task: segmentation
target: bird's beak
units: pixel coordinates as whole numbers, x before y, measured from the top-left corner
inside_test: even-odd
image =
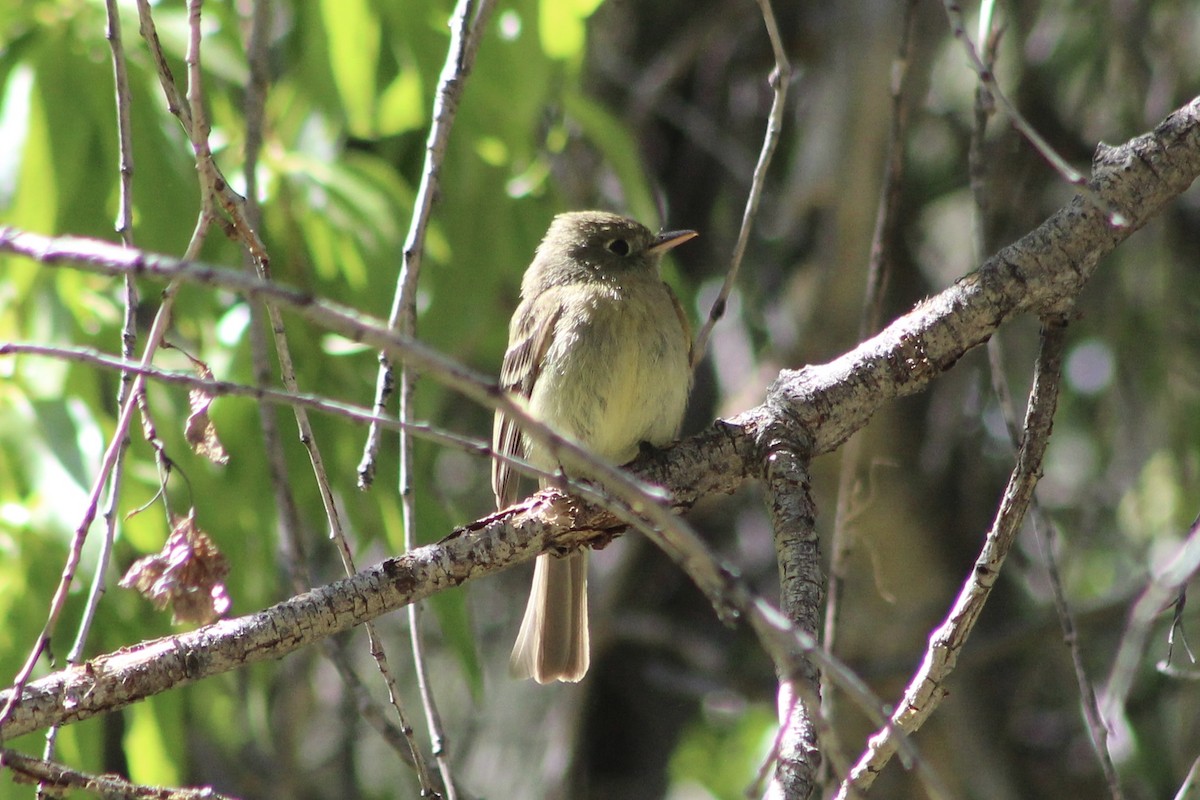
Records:
[[[678,230],[676,231],[662,232],[656,236],[647,252],[653,255],[661,254],[699,235],[697,232],[692,230]]]

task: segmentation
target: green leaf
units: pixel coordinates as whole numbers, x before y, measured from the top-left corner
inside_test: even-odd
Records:
[[[129,760],[130,778],[141,785],[166,786],[178,785],[183,782],[182,772],[174,757],[186,755],[179,748],[168,744],[182,741],[183,731],[179,714],[178,700],[168,697],[158,697],[153,702],[135,703],[125,713],[128,726],[123,741],[125,751],[133,756]],[[164,712],[166,719],[159,718]]]
[[[380,22],[367,0],[321,0],[321,10],[327,33],[330,65],[351,134],[370,139],[375,133],[374,115],[378,65],[381,40]]]
[[[51,400],[33,400],[32,407],[37,419],[38,428],[44,432],[44,441],[59,463],[81,488],[90,486],[92,479],[88,467],[94,463],[98,453],[94,452],[85,453],[82,445],[84,434],[76,424],[76,415],[80,417],[88,429],[86,439],[94,441],[100,440],[100,433],[86,406],[77,400],[55,399]]]
[[[673,788],[683,795],[692,787],[699,787],[710,796],[722,800],[738,800],[744,796],[745,789],[753,780],[759,766],[770,749],[777,731],[775,716],[768,705],[751,705],[734,712],[705,709],[700,717],[689,725],[671,758],[669,772]],[[705,795],[693,788],[691,793]]]
[[[3,98],[5,106],[3,131],[6,150],[10,150],[17,162],[12,166],[16,184],[5,185],[0,196],[0,202],[7,201],[4,217],[7,223],[34,230],[53,232],[58,209],[55,175],[57,165],[41,93],[33,91],[37,73],[28,65],[20,65],[11,73]]]
[[[425,123],[425,101],[423,96],[420,76],[415,68],[403,68],[383,92],[379,99],[378,132],[381,136],[395,135],[419,128]]]
[[[539,5],[538,31],[543,50],[551,58],[581,62],[586,44],[586,21],[600,4],[601,0],[543,0]]]
[[[467,591],[464,587],[439,593],[431,597],[431,605],[437,617],[441,631],[447,643],[456,656],[474,700],[479,701],[483,698],[483,673],[476,645],[475,635],[470,622],[467,603]]]

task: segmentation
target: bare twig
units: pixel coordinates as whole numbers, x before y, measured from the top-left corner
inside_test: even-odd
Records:
[[[1197,757],[1193,762],[1187,775],[1174,796],[1174,800],[1196,800],[1200,795],[1200,757]]]
[[[417,437],[476,456],[493,457],[491,447],[480,439],[464,436],[440,429],[427,423],[415,422],[403,423],[395,417],[375,415],[370,409],[308,393],[292,392],[261,386],[252,386],[229,381],[201,377],[193,373],[172,371],[150,366],[143,366],[137,361],[114,357],[89,348],[63,347],[33,343],[0,343],[0,355],[31,355],[70,361],[146,377],[166,384],[179,385],[217,397],[224,396],[242,397],[274,406],[298,406],[361,424],[377,424],[385,429],[398,430],[407,426]],[[507,461],[519,469],[532,469],[521,460],[509,457]],[[535,470],[532,477],[550,479],[554,473]]]
[[[1178,595],[1180,589],[1193,579],[1200,570],[1200,515],[1193,522],[1185,538],[1169,561],[1151,577],[1141,595],[1131,608],[1124,632],[1108,678],[1102,691],[1104,715],[1108,720],[1124,720],[1127,702],[1144,655],[1152,626],[1156,620]]]
[[[1051,587],[1056,614],[1062,630],[1064,642],[1068,645],[1077,684],[1079,688],[1081,705],[1090,742],[1113,800],[1121,800],[1125,796],[1108,748],[1109,729],[1100,710],[1095,687],[1087,671],[1079,641],[1075,616],[1067,600],[1058,568],[1055,553],[1055,527],[1042,508],[1035,502],[1031,518]]]
[[[347,576],[357,571],[351,547],[348,541],[325,466],[321,450],[304,405],[296,404],[292,406],[300,440],[308,455],[325,513],[329,536],[338,551]],[[412,729],[400,700],[400,695],[382,640],[373,624],[368,622],[363,625],[368,638],[369,651],[383,679],[407,743],[406,761],[414,766],[423,794],[437,796],[419,746],[412,735]],[[268,297],[264,303],[279,365],[280,376],[287,393],[298,394],[298,384],[280,308]],[[290,538],[286,549],[295,556],[291,569],[295,586],[306,571],[298,556],[303,550],[298,525],[290,524],[284,530]],[[269,263],[261,243],[254,246],[244,239],[253,266],[262,281],[271,281]],[[279,486],[281,456],[275,455],[276,496],[282,510],[294,507],[289,491]],[[241,203],[235,203],[225,209],[235,221],[234,228],[239,229]],[[204,154],[213,176],[218,175],[206,142],[196,152]],[[265,76],[260,71],[265,68],[260,56],[258,65],[259,97],[265,96]],[[201,109],[198,100],[191,99],[193,118],[198,118]],[[247,119],[261,120],[261,110],[254,110]],[[272,420],[264,425],[264,430],[277,434]],[[255,131],[251,142],[256,150],[261,136]],[[243,219],[240,225],[258,240],[247,222]],[[189,0],[197,10],[201,0]],[[280,453],[276,444],[273,452]],[[259,353],[260,367],[263,359]]]
[[[0,765],[9,768],[17,781],[39,782],[39,787],[44,786],[56,792],[71,789],[92,792],[108,800],[237,800],[231,796],[215,792],[209,787],[198,789],[185,789],[156,787],[134,784],[120,777],[108,774],[94,775],[78,771],[46,759],[37,759],[12,750],[0,750]]]
[[[1088,675],[1079,643],[1074,617],[1063,588],[1055,554],[1053,524],[1034,496],[1029,518],[1041,550],[1058,620],[1070,652],[1089,739],[1114,800],[1120,800],[1123,796],[1118,777],[1107,747],[1108,732],[1099,710],[1094,686]],[[987,122],[994,110],[990,92],[982,79],[975,93],[974,121],[969,150],[969,167],[970,183],[975,205],[973,224],[975,255],[980,258],[991,249],[987,235],[989,204],[986,181],[988,169],[984,149]],[[1021,431],[1003,363],[1002,338],[998,335],[988,340],[987,349],[991,379],[1014,451],[1019,447]],[[988,73],[992,73],[1002,31],[993,21],[994,4],[988,2],[980,9],[979,36],[983,49],[982,58]]]
[[[458,0],[451,27],[452,38],[435,97],[432,122],[426,144],[425,162],[404,247],[403,259],[388,321],[393,328],[410,336],[415,327],[415,293],[424,251],[425,238],[438,190],[441,169],[460,98],[482,37],[482,32],[496,0]],[[373,429],[369,431],[358,471],[360,487],[367,488],[373,481],[376,461],[382,433]],[[377,411],[384,414],[395,384],[392,364],[387,355],[381,353],[374,404]]]
[[[246,45],[249,75],[244,106],[245,128],[245,150],[243,173],[246,189],[246,212],[251,227],[259,228],[261,211],[258,201],[258,164],[263,142],[263,118],[269,84],[268,63],[268,44],[272,3],[268,0],[254,0]],[[268,476],[275,501],[280,532],[279,545],[293,588],[312,585],[307,565],[304,536],[285,453],[279,419],[273,404],[259,402],[257,406],[262,433]],[[267,386],[274,375],[267,337],[269,324],[262,304],[250,302],[248,306],[250,315],[249,335],[251,350],[252,373],[258,386]],[[252,272],[258,271],[253,257],[248,251],[243,254],[243,267]]]
[[[783,116],[788,86],[791,76],[791,66],[786,54],[770,0],[757,0],[772,47],[775,64],[769,79],[773,92],[773,99],[763,143],[755,169],[743,214],[742,222],[726,276],[720,291],[711,308],[707,319],[698,332],[693,345],[692,368],[702,359],[714,326],[724,315],[728,299],[733,289],[745,252],[764,188],[766,176],[782,131]]]
[[[113,67],[114,93],[117,113],[119,161],[118,165],[119,207],[116,228],[126,249],[134,246],[132,207],[132,183],[134,168],[130,112],[132,105],[118,10],[115,0],[106,0],[106,38],[109,43]],[[68,665],[76,665],[82,659],[93,620],[106,590],[106,579],[117,529],[119,504],[124,472],[124,454],[130,442],[127,433],[121,440],[107,490],[107,497],[103,511],[104,529],[90,588],[73,643],[66,657]],[[124,278],[124,309],[121,339],[122,354],[126,360],[132,359],[136,342],[136,311],[138,300],[136,285],[131,275]],[[124,407],[134,381],[133,373],[122,371],[117,394],[117,407]],[[43,754],[44,760],[52,760],[55,754],[58,727],[47,730]],[[39,784],[38,795],[43,794],[43,787]]]
[[[415,337],[418,281],[423,257],[426,233],[437,194],[441,169],[461,94],[483,36],[483,31],[494,5],[494,0],[458,0],[451,22],[451,40],[435,99],[422,176],[403,252],[402,262],[388,324],[408,337]],[[422,638],[420,602],[408,606],[409,633],[416,677],[432,747],[448,800],[456,800],[457,792],[451,768],[444,729],[430,683]],[[401,427],[399,438],[399,459],[398,490],[401,501],[404,548],[410,550],[416,546],[418,521],[416,517],[412,440],[406,428]],[[403,424],[412,421],[416,376],[408,364],[400,364],[399,418]],[[380,437],[379,429],[373,424],[369,430],[363,458],[359,468],[359,484],[365,488],[371,484]],[[386,410],[388,391],[392,385],[392,366],[385,353],[381,353],[375,403],[376,411]]]
[[[161,45],[153,19],[149,0],[136,0],[139,16],[139,34],[146,43],[154,61],[160,84],[167,102],[169,111],[179,119],[184,130],[190,133],[192,127],[191,110],[185,97],[179,93],[173,74]]]
[[[149,50],[159,76],[159,82],[171,113],[178,118],[192,145],[202,185],[202,205],[211,213],[214,200],[226,215],[231,231],[250,252],[254,259],[266,264],[268,260],[263,244],[243,213],[244,201],[232,188],[213,159],[208,140],[207,122],[202,119],[199,126],[194,118],[192,104],[202,102],[202,83],[199,83],[199,20],[200,2],[189,0],[189,55],[184,58],[189,67],[189,84],[186,97],[179,92],[165,53],[162,48],[153,19],[150,0],[137,0],[139,31]]]
[[[1108,728],[1100,711],[1094,684],[1088,675],[1079,643],[1074,614],[1066,598],[1055,554],[1055,527],[1035,496],[1031,508],[1030,519],[1042,556],[1064,642],[1068,645],[1076,680],[1080,693],[1081,706],[1089,738],[1112,797],[1117,800],[1124,796],[1107,746]],[[999,337],[993,337],[988,343],[989,367],[993,385],[1014,448],[1019,447],[1020,435],[1008,382],[1003,369],[1003,360]]]
[[[905,138],[908,132],[909,112],[908,98],[913,54],[913,43],[917,4],[916,0],[906,0],[901,25],[901,35],[891,74],[891,120],[889,129],[887,161],[885,167],[871,245],[863,304],[859,327],[859,338],[863,339],[877,331],[882,321],[882,307],[894,264],[893,252],[901,219],[900,204],[904,173]]]
[[[267,49],[271,18],[271,1],[254,0],[246,42],[249,77],[243,111],[245,122],[245,140],[243,174],[246,190],[246,212],[250,225],[256,228],[260,225],[261,211],[258,201],[258,164],[263,142],[264,111],[269,84]],[[285,454],[279,419],[273,405],[259,402],[258,409],[268,470],[268,479],[272,487],[280,530],[280,545],[294,587],[311,584],[304,558],[305,547]],[[251,321],[249,332],[251,348],[252,373],[258,385],[265,386],[272,380],[273,370],[268,350],[267,327],[263,307],[256,303],[248,303]],[[254,257],[247,251],[243,256],[244,268],[256,273]]]
[[[301,593],[313,584],[304,555],[306,551],[274,405],[289,404],[326,412],[360,419],[370,414],[364,409],[352,409],[314,397],[234,385],[230,392],[216,388],[214,395],[227,393],[248,394],[266,402],[258,402],[270,479],[280,519],[281,544],[293,590]],[[269,83],[267,49],[271,18],[271,3],[266,0],[254,0],[246,47],[251,74],[245,101],[246,137],[244,173],[247,188],[246,215],[251,228],[258,229],[260,214],[257,198],[257,165],[263,139],[264,110]],[[332,638],[322,641],[321,651],[333,664],[348,693],[353,697],[360,714],[404,762],[426,778],[429,771],[418,760],[420,751],[404,718],[400,715],[401,728],[391,724],[383,710],[362,684],[352,667],[343,642]],[[272,375],[262,307],[251,302],[252,328],[251,332],[254,373],[260,385],[265,385]],[[288,358],[280,358],[281,364],[291,364],[281,319],[268,308],[271,329]],[[247,267],[269,277],[248,248],[246,255]],[[295,386],[294,370],[288,368],[287,373]]]
[[[910,733],[916,730],[931,716],[947,693],[945,682],[955,666],[960,652],[979,617],[1033,499],[1034,490],[1041,473],[1041,463],[1049,437],[1058,395],[1066,322],[1062,316],[1043,320],[1042,342],[1024,423],[1021,448],[994,522],[977,559],[946,619],[932,634],[922,665],[910,681],[892,719],[896,727]],[[866,791],[895,752],[890,730],[881,730],[871,737],[868,746],[839,790],[839,798],[849,797],[852,791]]]
[[[1004,110],[1015,127],[1058,174],[1094,206],[1105,214],[1110,225],[1124,227],[1130,223],[1129,217],[1118,208],[1107,201],[1090,185],[1087,177],[1069,165],[1033,127],[1024,118],[1001,90],[992,71],[981,56],[966,30],[961,6],[954,0],[942,0],[953,35],[962,42],[971,68],[976,72],[981,83]]]

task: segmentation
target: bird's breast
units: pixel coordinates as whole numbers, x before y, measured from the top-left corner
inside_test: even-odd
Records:
[[[575,440],[613,463],[622,464],[634,458],[642,441],[661,446],[673,439],[683,416],[690,386],[689,343],[666,287],[657,280],[636,287],[588,286],[585,291],[564,291],[564,305],[530,399],[532,412],[562,435]],[[529,458],[549,468],[557,466],[534,448]]]

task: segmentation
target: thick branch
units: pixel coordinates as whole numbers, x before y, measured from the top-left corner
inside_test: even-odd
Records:
[[[806,430],[816,455],[834,450],[890,399],[917,393],[1015,315],[1046,310],[1079,293],[1101,259],[1158,213],[1164,205],[1187,189],[1200,173],[1200,100],[1199,96],[1166,118],[1156,129],[1115,148],[1100,145],[1093,173],[1099,192],[1129,218],[1129,225],[1114,228],[1096,208],[1077,197],[1036,229],[989,259],[981,268],[919,306],[858,347],[830,363],[783,371],[769,392],[768,403],[737,416],[667,461],[671,467],[658,482],[673,486],[686,473],[700,486],[698,472],[709,472],[712,466],[698,448],[723,437],[746,435],[758,443],[780,409]],[[494,408],[502,404],[494,383],[453,362],[426,345],[390,330],[386,323],[298,290],[219,267],[124,249],[104,242],[72,237],[50,238],[0,225],[0,250],[29,256],[49,266],[66,262],[91,271],[116,276],[131,274],[163,280],[175,278],[237,291],[276,302],[319,326],[392,354],[471,398]],[[730,492],[746,476],[734,474]]]
[[[812,498],[806,443],[796,441],[794,429],[782,424],[771,437],[766,464],[767,497],[780,574],[781,611],[815,642],[819,636],[819,616],[825,584],[816,529],[816,509]],[[777,701],[780,730],[776,740],[776,772],[767,798],[808,798],[815,787],[822,757],[817,738],[817,716],[820,712],[818,669],[806,658],[797,671],[780,675]]]
[[[1030,233],[987,260],[983,266],[897,320],[879,334],[831,363],[781,373],[768,396],[788,409],[812,437],[814,455],[832,451],[863,426],[886,401],[920,391],[974,347],[986,341],[1005,321],[1024,313],[1040,313],[1079,293],[1101,259],[1157,214],[1166,203],[1187,189],[1200,173],[1200,100],[1199,96],[1164,120],[1155,130],[1114,149],[1100,144],[1094,164],[1094,183],[1103,198],[1123,213],[1130,224],[1114,228],[1090,202],[1077,197]],[[764,431],[769,415],[764,405],[729,421]]]
[[[156,693],[254,663],[274,659],[446,589],[533,558],[548,542],[551,533],[560,533],[558,541],[578,541],[586,535],[561,537],[563,527],[601,529],[614,522],[601,512],[576,515],[566,502],[547,494],[479,522],[440,543],[423,547],[250,615],[221,621],[187,633],[146,642],[98,657],[27,685],[8,722],[0,727],[0,739],[6,740],[50,725],[71,723],[127,706]],[[8,701],[11,689],[0,693],[0,705]]]
[[[1200,101],[1199,97],[1166,119],[1159,128],[1118,148],[1101,147],[1096,166],[1096,189],[1132,220],[1127,227],[1114,228],[1091,206],[1077,199],[1030,234],[993,257],[983,267],[897,321],[875,337],[832,363],[781,373],[765,403],[638,464],[637,476],[664,486],[680,509],[706,494],[733,491],[747,479],[761,477],[769,431],[783,424],[811,443],[813,455],[834,450],[890,399],[919,391],[1016,314],[1045,310],[1079,293],[1098,262],[1200,175]],[[610,537],[618,526],[609,515],[572,506],[570,512],[544,497],[471,525],[469,531],[436,545],[423,548],[255,614],[103,656],[30,685],[0,732],[0,739],[122,707],[151,694],[256,661],[280,657],[307,644],[444,589],[527,560],[549,545],[574,546],[597,530]],[[426,346],[352,310],[236,271],[131,251],[105,243],[72,238],[55,239],[0,227],[0,251],[28,255],[45,264],[69,262],[103,274],[186,280],[240,291],[276,302],[316,324],[404,359],[477,401],[493,406],[506,404],[493,383],[452,362]]]

